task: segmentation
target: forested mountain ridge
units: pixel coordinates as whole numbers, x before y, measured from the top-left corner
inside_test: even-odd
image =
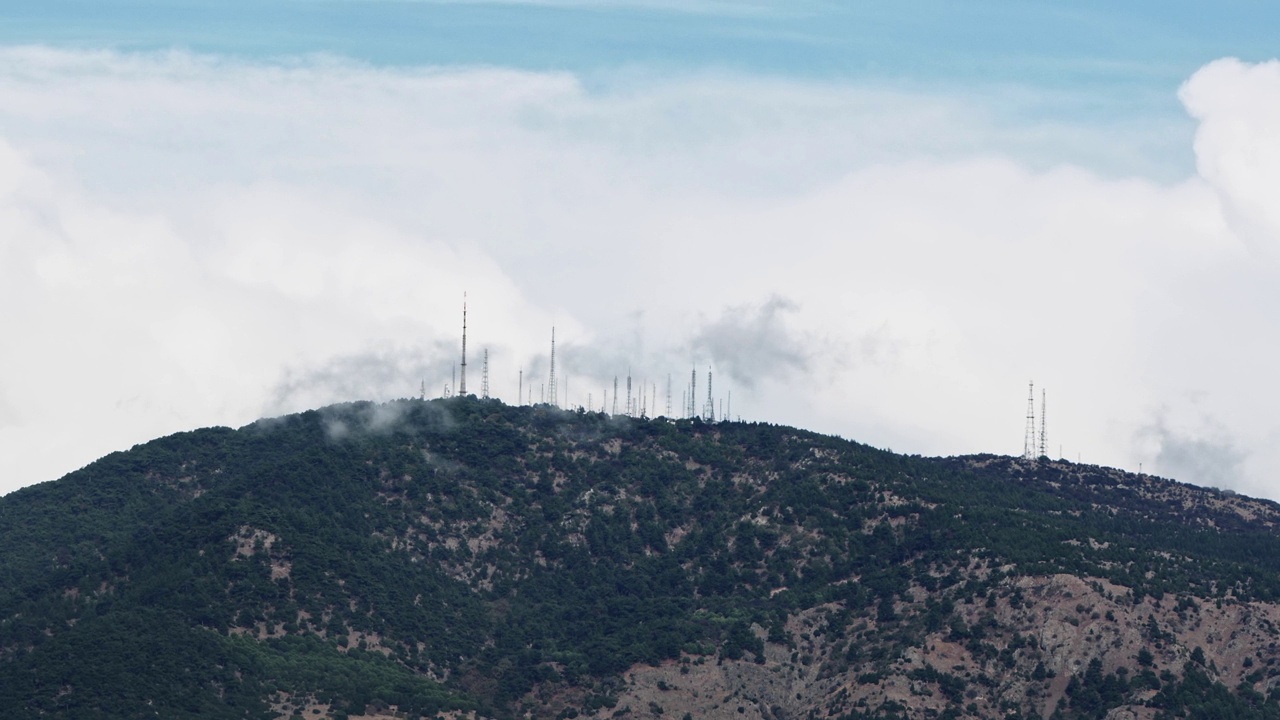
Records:
[[[458,398],[337,406],[248,425],[181,433],[111,455],[67,477],[0,497],[0,706],[9,717],[341,717],[368,716],[845,718],[884,717],[1280,717],[1276,642],[1280,633],[1280,508],[1272,503],[1098,467],[988,456],[936,459],[903,456],[836,438],[771,425],[635,419]]]

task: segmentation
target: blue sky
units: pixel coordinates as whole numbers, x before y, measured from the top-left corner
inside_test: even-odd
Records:
[[[1280,230],[1280,63],[1272,61],[1280,14],[1275,3],[917,2],[404,2],[360,0],[11,1],[0,3],[0,294],[7,341],[0,349],[0,492],[60,475],[110,451],[190,427],[241,423],[338,401],[439,394],[456,365],[459,299],[470,297],[471,347],[491,350],[495,394],[514,403],[518,379],[544,376],[550,326],[558,327],[558,372],[572,392],[560,404],[600,406],[615,377],[631,371],[652,396],[672,376],[675,408],[691,367],[713,369],[735,412],[919,454],[1020,453],[1028,379],[1048,390],[1050,443],[1065,456],[1280,498],[1280,423],[1267,399],[1280,391],[1270,360],[1280,352]]]
[[[1216,2],[1013,2],[928,0],[847,2],[529,2],[525,3],[370,0],[215,0],[125,1],[9,0],[0,11],[0,41],[127,49],[182,47],[196,51],[258,57],[328,52],[380,64],[476,64],[580,72],[639,65],[664,68],[715,67],[792,76],[918,82],[1014,82],[1046,87],[1168,90],[1208,61],[1228,54],[1255,61],[1271,54],[1280,14],[1274,3],[1240,0]]]

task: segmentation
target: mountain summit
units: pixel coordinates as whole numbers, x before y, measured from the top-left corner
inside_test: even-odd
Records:
[[[898,718],[1280,718],[1280,536],[1277,504],[1100,467],[989,456],[933,459],[898,455],[846,440],[768,424],[627,418],[458,397],[448,400],[345,404],[255,423],[178,434],[110,455],[64,478],[0,497],[0,704],[9,718],[741,718],[751,720]]]

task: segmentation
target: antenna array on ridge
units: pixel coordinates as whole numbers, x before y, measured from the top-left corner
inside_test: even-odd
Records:
[[[708,367],[705,400],[699,401],[696,364],[691,370],[688,388],[682,392],[680,409],[673,412],[674,390],[672,375],[668,373],[663,417],[673,420],[678,416],[714,423],[719,419],[727,422],[731,415],[731,397],[718,399],[714,396],[713,371]],[[645,419],[659,416],[660,396],[659,381],[640,378],[639,384],[628,367],[625,396],[620,386],[621,376],[614,375],[612,413]],[[538,383],[538,402],[560,407],[562,398],[566,408],[571,406],[567,375],[557,375],[555,326],[552,330],[547,383]],[[450,381],[442,387],[441,398],[467,397],[467,367],[468,295],[463,291],[461,351],[457,361],[452,365]],[[526,394],[523,367],[518,370],[517,405],[535,405],[535,384],[531,376]],[[488,348],[482,348],[481,399],[492,399]],[[1029,441],[1027,455],[1034,454],[1034,415],[1029,409]],[[606,413],[611,409],[607,384],[603,390],[599,412]],[[1048,442],[1041,420],[1040,448],[1042,455]],[[419,398],[426,400],[426,383],[424,378],[418,390]],[[586,409],[594,411],[594,395],[588,392]],[[1042,397],[1042,419],[1044,410]]]

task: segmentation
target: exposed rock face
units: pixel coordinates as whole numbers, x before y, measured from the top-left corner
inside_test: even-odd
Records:
[[[968,627],[967,638],[957,638],[956,626],[924,635],[920,646],[906,649],[897,660],[877,672],[875,662],[849,662],[849,647],[875,646],[889,630],[862,621],[839,630],[828,623],[840,608],[831,604],[799,613],[788,620],[784,642],[766,642],[762,663],[753,657],[735,660],[693,655],[656,666],[638,666],[627,672],[615,708],[639,714],[716,719],[781,720],[789,718],[841,716],[849,712],[898,707],[907,717],[934,717],[956,704],[981,717],[1004,717],[1012,710],[1048,718],[1063,701],[1072,678],[1081,678],[1096,658],[1102,674],[1136,675],[1144,670],[1181,677],[1198,647],[1204,656],[1197,664],[1211,679],[1233,688],[1243,684],[1266,695],[1280,683],[1280,669],[1275,666],[1280,607],[1271,603],[1197,601],[1189,597],[1135,598],[1127,589],[1103,581],[1059,574],[1047,577],[1020,577],[1004,583],[991,598],[957,605],[954,616]],[[1153,688],[1132,692],[1132,702],[1108,711],[1108,719],[1153,718],[1157,710],[1142,704],[1157,694]]]

